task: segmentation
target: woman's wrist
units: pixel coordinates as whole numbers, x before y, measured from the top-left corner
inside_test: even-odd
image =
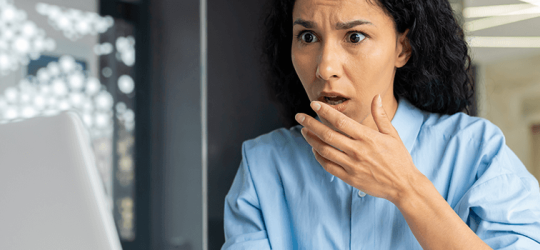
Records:
[[[422,196],[425,196],[427,191],[435,188],[430,180],[424,175],[420,171],[416,171],[416,173],[410,175],[404,183],[397,187],[392,196],[390,200],[399,210],[406,209],[414,209],[415,204],[417,205]]]
[[[427,177],[420,173],[412,178],[411,185],[398,192],[393,202],[400,211],[417,240],[424,249],[491,249],[486,243],[481,240],[455,212]]]

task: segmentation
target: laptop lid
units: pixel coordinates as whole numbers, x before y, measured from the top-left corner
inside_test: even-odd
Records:
[[[21,250],[35,249],[46,250],[87,250],[122,250],[111,212],[106,203],[105,192],[95,165],[89,137],[79,117],[74,112],[64,112],[55,116],[47,117],[38,117],[18,122],[9,123],[0,125],[0,249]]]

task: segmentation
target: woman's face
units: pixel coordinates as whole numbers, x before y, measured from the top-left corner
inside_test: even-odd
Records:
[[[406,34],[397,34],[392,19],[375,3],[370,3],[365,0],[297,0],[293,10],[293,37],[291,53],[292,61],[296,72],[310,100],[325,102],[344,114],[360,123],[376,129],[371,113],[371,104],[374,97],[380,93],[388,116],[392,118],[397,108],[397,102],[393,94],[393,84],[396,68],[404,66],[409,57]],[[322,119],[323,123],[333,128],[328,122]]]

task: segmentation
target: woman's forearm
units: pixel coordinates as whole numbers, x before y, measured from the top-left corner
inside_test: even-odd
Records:
[[[488,245],[481,240],[461,219],[454,211],[429,180],[426,176],[420,175],[415,184],[400,194],[394,203],[402,213],[414,235],[424,250],[447,249],[491,249]]]

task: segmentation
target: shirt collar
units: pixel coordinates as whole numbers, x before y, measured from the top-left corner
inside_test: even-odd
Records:
[[[391,122],[396,129],[402,141],[410,154],[413,147],[421,127],[423,123],[424,119],[422,111],[417,108],[404,98],[400,96],[397,110]],[[321,121],[317,115],[315,118],[319,121]]]
[[[396,129],[402,141],[406,147],[410,154],[418,135],[422,125],[424,121],[424,117],[423,112],[410,103],[409,101],[402,97],[400,97],[398,107],[396,112],[391,122]]]

